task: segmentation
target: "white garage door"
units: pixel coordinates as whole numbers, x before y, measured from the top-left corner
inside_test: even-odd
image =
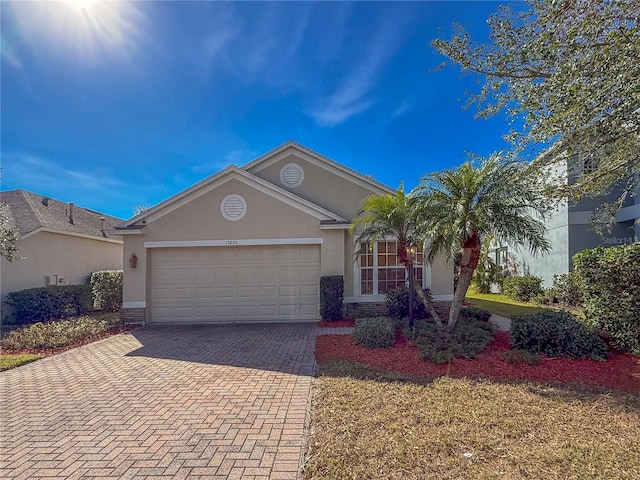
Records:
[[[318,245],[282,245],[278,246],[244,246],[152,249],[152,285],[151,290],[152,322],[205,322],[306,320],[318,318],[320,262],[320,250]]]

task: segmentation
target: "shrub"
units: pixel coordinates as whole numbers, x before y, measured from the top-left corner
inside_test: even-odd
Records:
[[[459,317],[459,321],[471,320],[475,320],[487,322],[491,316],[491,312],[487,310],[475,307],[467,306],[463,306],[460,311]]]
[[[605,331],[611,338],[612,344],[617,348],[640,354],[640,243],[635,244],[585,250],[574,255],[575,275],[582,291],[584,306],[588,324],[597,329]]]
[[[511,345],[515,348],[525,350],[533,354],[544,354],[551,357],[566,356],[574,358],[587,358],[605,360],[607,353],[607,348],[605,343],[599,335],[569,312],[561,311],[548,311],[529,315],[516,316],[512,321],[510,339]]]
[[[582,303],[582,296],[580,282],[578,275],[574,272],[566,274],[553,275],[553,284],[550,291],[554,301],[555,302],[571,306],[580,306]]]
[[[385,293],[385,300],[389,316],[393,318],[400,319],[409,316],[409,299],[408,288],[405,286],[400,286],[396,288],[389,290]],[[428,317],[424,304],[416,292],[414,290],[413,295],[413,310],[414,318],[419,319]],[[424,289],[425,294],[430,300],[431,294],[429,289]]]
[[[343,296],[344,292],[343,277],[336,275],[334,276],[323,276],[320,280],[320,314],[322,319],[327,320],[338,320],[343,318]]]
[[[528,302],[538,295],[543,294],[542,285],[542,279],[538,277],[526,275],[528,276],[518,276],[506,277],[503,281],[503,293],[510,298],[524,302]]]
[[[60,348],[103,333],[121,322],[117,315],[110,318],[94,318],[87,316],[83,316],[75,318],[44,323],[38,322],[10,332],[0,343],[3,349],[11,350]]]
[[[49,320],[67,318],[73,316],[83,315],[92,309],[91,290],[89,285],[67,285],[28,289],[9,293],[6,298],[6,303],[15,309],[15,323],[20,325]]]
[[[405,334],[408,338],[412,338],[419,351],[419,355],[423,359],[437,364],[447,362],[457,358],[474,358],[480,351],[484,349],[493,336],[493,327],[488,322],[477,320],[468,316],[460,318],[454,329],[450,331],[446,325],[440,326],[432,322],[421,321],[417,323],[413,332],[405,330]]]
[[[395,327],[393,321],[387,317],[375,317],[371,318],[364,318],[356,319],[353,337],[356,344],[369,348],[387,348],[393,345],[395,341]]]
[[[123,270],[106,270],[90,273],[89,281],[93,298],[93,306],[96,310],[113,312],[121,310],[122,305],[123,279]]]
[[[512,349],[501,353],[501,356],[506,363],[514,365],[518,365],[524,363],[531,365],[535,365],[539,364],[540,360],[540,355],[538,354],[531,353],[526,350],[520,349]]]

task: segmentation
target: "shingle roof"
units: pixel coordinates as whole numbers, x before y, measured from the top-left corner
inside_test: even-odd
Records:
[[[2,207],[7,214],[10,223],[17,227],[22,237],[41,228],[49,229],[64,233],[87,235],[99,238],[106,238],[114,240],[121,240],[120,236],[107,234],[105,231],[109,230],[120,224],[123,220],[81,207],[47,197],[23,190],[13,190],[0,193],[0,202],[7,205]],[[104,217],[104,227],[102,221]]]

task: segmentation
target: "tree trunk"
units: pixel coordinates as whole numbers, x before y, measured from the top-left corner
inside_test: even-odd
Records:
[[[428,312],[433,316],[434,322],[438,325],[442,325],[442,321],[436,311],[431,300],[427,296],[423,289],[421,284],[416,280],[414,276],[414,282],[413,280],[414,289],[418,295]],[[405,263],[405,268],[408,275],[414,275],[414,272],[412,267],[409,263]],[[413,294],[410,291],[409,294]]]
[[[474,272],[479,262],[480,257],[481,243],[476,231],[463,245],[463,252],[460,264],[460,272],[449,314],[448,325],[449,329],[453,329],[458,321],[458,317],[464,301],[466,294],[471,283]]]

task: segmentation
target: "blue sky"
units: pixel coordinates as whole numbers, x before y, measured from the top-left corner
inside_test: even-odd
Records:
[[[132,205],[157,203],[233,162],[239,166],[291,139],[395,188],[402,181],[411,189],[425,173],[462,164],[468,151],[484,156],[507,147],[501,137],[509,128],[505,117],[474,121],[474,110],[463,110],[465,91],[478,88],[471,77],[461,77],[458,69],[431,70],[443,60],[428,43],[437,36],[449,38],[453,19],[468,25],[479,40],[487,36],[486,18],[497,9],[497,2],[329,3],[106,2],[2,2],[1,128],[2,190],[22,188],[123,218],[132,217]]]

